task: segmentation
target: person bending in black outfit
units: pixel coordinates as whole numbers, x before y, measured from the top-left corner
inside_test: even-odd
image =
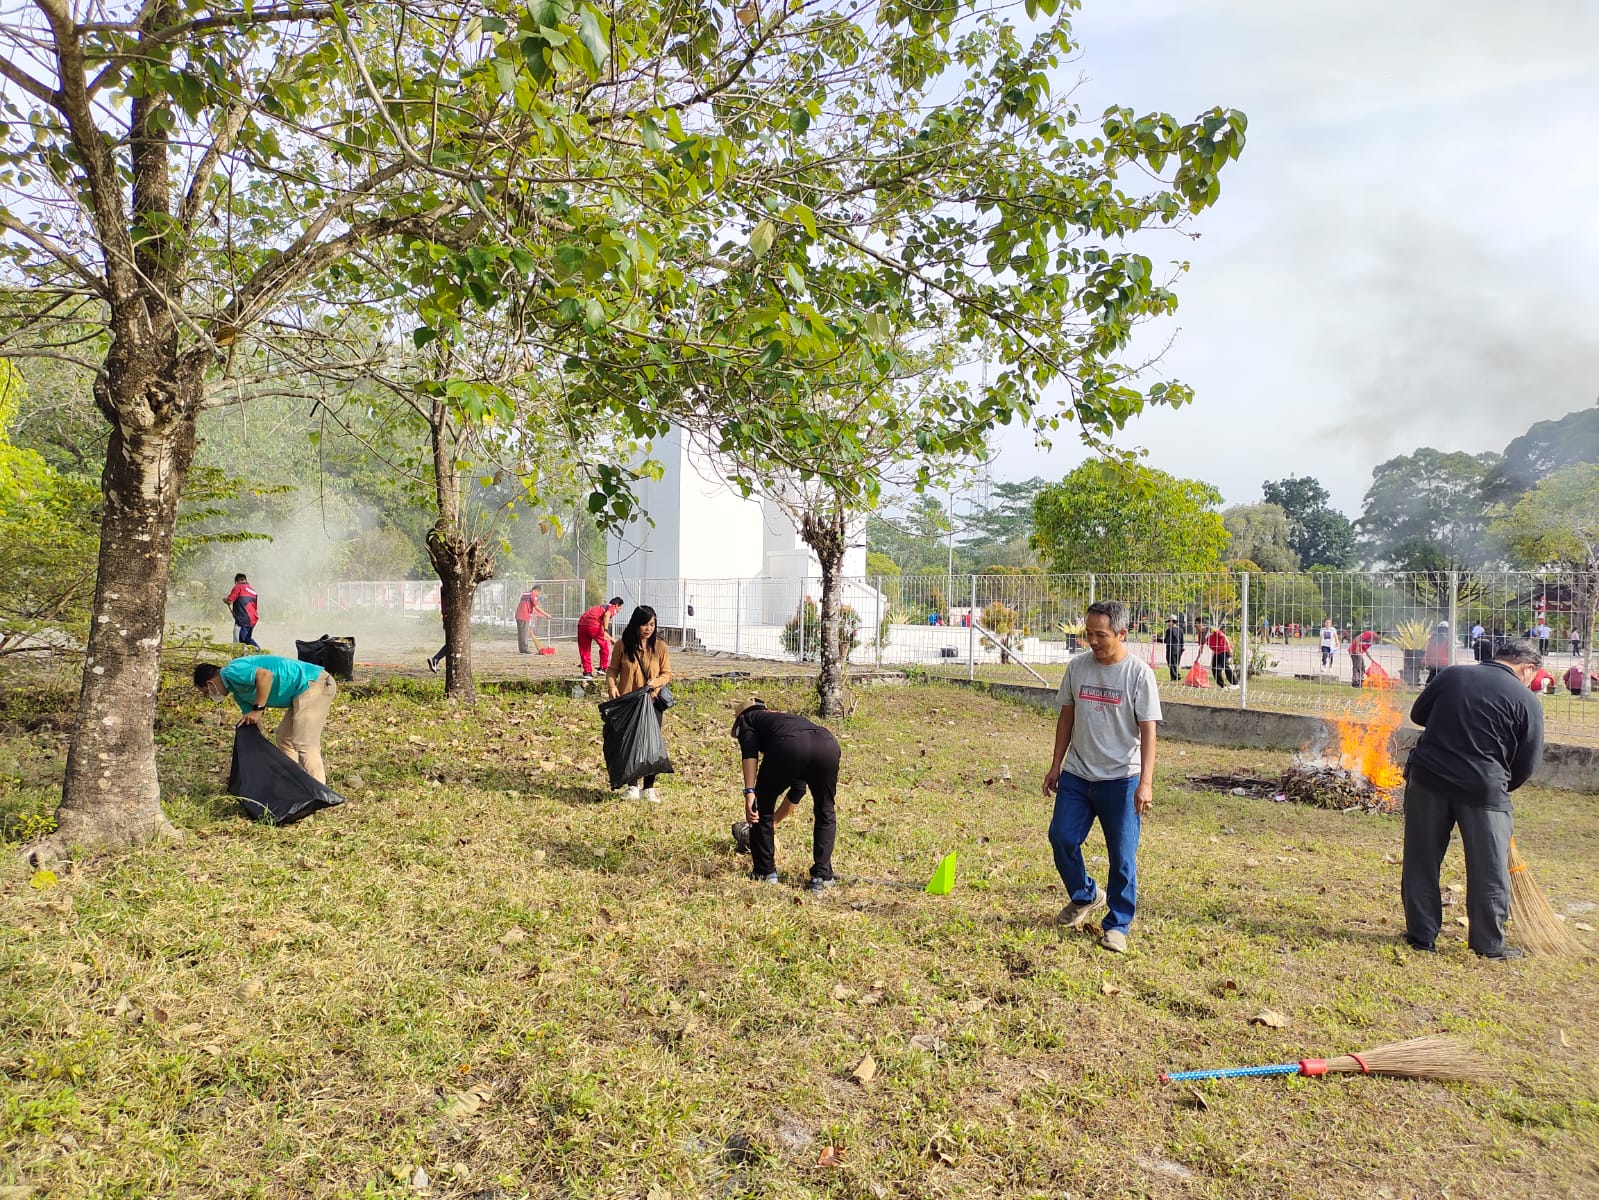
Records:
[[[809,788],[814,809],[813,856],[808,889],[818,893],[835,883],[831,859],[836,833],[836,793],[841,749],[833,733],[799,715],[771,710],[758,698],[740,707],[730,734],[740,745],[749,849],[753,859],[752,878],[765,883],[779,883],[775,860],[775,826],[790,815]],[[735,839],[741,830],[735,825]]]

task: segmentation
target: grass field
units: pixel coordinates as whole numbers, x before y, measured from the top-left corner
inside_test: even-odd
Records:
[[[1141,855],[1141,907],[1126,958],[1051,924],[1063,900],[1044,838],[1050,715],[943,685],[868,689],[839,731],[845,750],[838,871],[920,885],[943,852],[959,850],[960,882],[948,898],[878,883],[851,883],[814,898],[797,890],[808,863],[808,807],[780,834],[781,889],[747,883],[726,832],[739,803],[728,690],[691,686],[666,720],[677,769],[659,806],[603,801],[593,703],[493,690],[470,712],[445,706],[434,683],[340,695],[325,743],[332,781],[351,802],[283,830],[248,824],[222,789],[231,734],[223,711],[173,686],[159,723],[168,811],[189,834],[181,843],[89,860],[43,891],[18,869],[0,875],[0,1196],[103,1197],[985,1197],[1591,1197],[1599,1194],[1599,993],[1591,965],[1572,961],[1478,962],[1453,924],[1433,957],[1397,945],[1399,822],[1181,789],[1187,772],[1282,768],[1285,756],[1166,743]],[[1458,1036],[1497,1072],[1488,1086],[1349,1077],[1161,1085],[1158,1070],[1277,1061],[1363,1048],[1435,1031]],[[1531,788],[1518,796],[1518,838],[1551,900],[1585,924],[1599,915],[1599,837],[1594,798]],[[11,733],[0,747],[0,822],[16,835],[21,814],[46,807],[65,742],[48,719],[52,697],[11,695]],[[1265,1008],[1287,1018],[1281,1029],[1250,1023]],[[1447,884],[1464,881],[1457,848],[1445,866]],[[767,699],[803,707],[799,687]]]

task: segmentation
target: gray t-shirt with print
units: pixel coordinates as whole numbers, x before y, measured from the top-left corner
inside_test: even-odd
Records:
[[[1162,711],[1154,673],[1150,666],[1130,653],[1113,665],[1101,665],[1091,652],[1082,652],[1069,659],[1055,701],[1056,707],[1075,707],[1072,737],[1062,769],[1081,778],[1098,781],[1127,778],[1140,772],[1139,721],[1162,721]]]

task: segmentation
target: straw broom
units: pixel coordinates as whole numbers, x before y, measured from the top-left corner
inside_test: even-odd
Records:
[[[1488,1073],[1486,1064],[1468,1050],[1446,1037],[1428,1036],[1379,1047],[1356,1054],[1348,1054],[1329,1059],[1308,1059],[1274,1065],[1160,1073],[1161,1082],[1220,1078],[1298,1075],[1313,1077],[1337,1073],[1361,1073],[1419,1079],[1460,1081],[1485,1079]]]
[[[1508,864],[1511,892],[1511,932],[1527,952],[1537,955],[1573,955],[1582,953],[1582,947],[1559,919],[1533,879],[1527,864],[1518,853],[1513,837],[1510,842]]]

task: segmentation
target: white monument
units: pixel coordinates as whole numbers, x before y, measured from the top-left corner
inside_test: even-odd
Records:
[[[783,508],[771,499],[745,498],[718,470],[713,457],[680,429],[674,428],[652,447],[651,456],[664,467],[660,480],[641,480],[636,488],[639,509],[651,520],[640,520],[609,536],[607,594],[624,598],[623,620],[633,604],[654,606],[662,627],[695,629],[702,643],[713,649],[750,650],[778,637],[782,625],[797,612],[803,596],[820,600],[820,564]],[[844,562],[845,579],[862,580],[866,572],[864,518],[853,532]],[[870,623],[882,598],[858,582],[846,585],[844,599]]]

